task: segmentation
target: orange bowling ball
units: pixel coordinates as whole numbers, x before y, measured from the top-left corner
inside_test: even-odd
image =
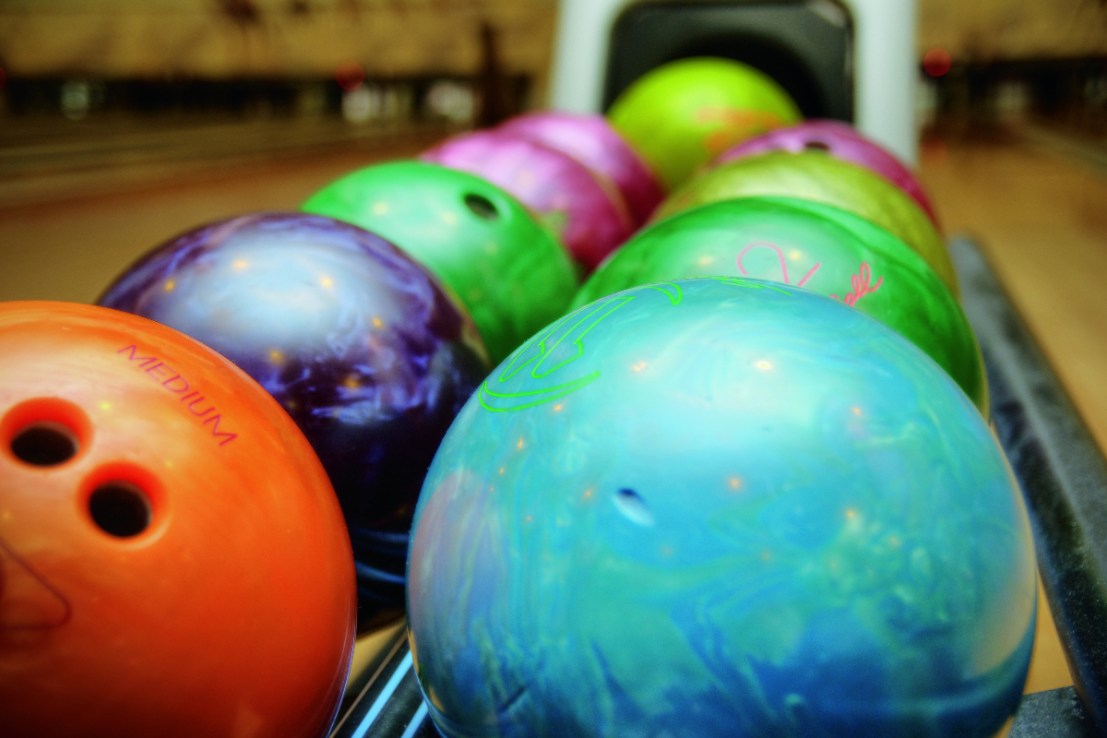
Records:
[[[89,305],[43,302],[0,302],[0,736],[308,737],[325,735],[335,719],[354,644],[356,595],[352,551],[339,505],[321,465],[294,423],[264,389],[220,355],[182,334],[141,317]]]

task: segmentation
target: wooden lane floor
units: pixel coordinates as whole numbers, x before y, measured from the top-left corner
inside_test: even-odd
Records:
[[[295,209],[311,192],[339,175],[378,160],[410,156],[434,142],[437,133],[392,137],[372,144],[347,142],[309,150],[279,147],[275,155],[263,156],[249,128],[229,128],[214,157],[200,136],[183,148],[184,155],[109,167],[86,167],[77,179],[53,168],[38,177],[24,159],[18,178],[0,168],[0,299],[51,299],[90,302],[127,266],[152,246],[203,223],[248,212]],[[1100,285],[1107,271],[1107,176],[1094,157],[1083,156],[1079,147],[1053,145],[1039,137],[1010,134],[988,138],[958,136],[927,139],[921,151],[920,174],[949,234],[969,234],[978,241],[1103,449],[1107,446],[1107,322],[1107,293]],[[1072,683],[1047,608],[1043,606],[1034,664],[1026,690],[1039,691]],[[236,135],[257,156],[227,157]],[[360,663],[368,663],[379,639],[368,638],[359,649]]]
[[[73,122],[58,118],[0,119],[0,207],[39,202],[52,202],[69,197],[140,189],[152,183],[209,177],[213,173],[230,168],[256,167],[280,160],[308,159],[342,150],[352,156],[372,156],[411,139],[435,140],[454,129],[444,123],[428,122],[404,125],[389,120],[356,125],[335,117],[229,119],[224,116],[154,116],[142,117],[116,115]]]
[[[918,173],[940,216],[946,233],[969,235],[978,243],[1102,451],[1107,448],[1107,343],[1107,294],[1100,285],[1107,264],[1107,147],[1098,142],[1079,142],[1028,126],[968,136],[964,134],[924,139]],[[1073,681],[1041,586],[1037,641],[1027,688],[1028,693],[1066,686]]]
[[[921,148],[919,176],[934,202],[946,233],[970,235],[978,242],[1102,448],[1107,449],[1107,309],[1107,291],[1102,287],[1107,275],[1107,138],[1101,146],[1078,145],[1058,137],[1016,129],[990,137],[930,139]]]
[[[340,175],[379,160],[412,156],[447,134],[440,127],[423,131],[385,131],[356,140],[337,136],[328,143],[325,137],[336,130],[324,127],[290,136],[291,142],[267,149],[259,144],[257,123],[188,129],[173,137],[164,132],[148,134],[163,144],[154,156],[139,156],[130,138],[116,136],[117,155],[110,154],[110,144],[101,139],[83,143],[63,139],[52,143],[35,141],[33,147],[72,151],[73,167],[59,167],[59,156],[51,154],[36,168],[32,160],[9,154],[6,162],[18,164],[0,170],[0,300],[45,299],[91,302],[118,275],[147,250],[187,230],[218,219],[266,210],[294,210],[315,190]],[[273,122],[261,142],[280,136],[287,127]],[[243,153],[229,153],[239,142]]]

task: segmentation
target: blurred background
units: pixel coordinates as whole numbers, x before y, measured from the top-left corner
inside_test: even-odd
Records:
[[[343,116],[352,122],[451,120],[466,123],[477,113],[475,99],[498,74],[498,103],[516,109],[541,103],[546,91],[558,2],[550,0],[6,0],[0,7],[0,109],[6,117],[59,116],[72,120],[111,114],[267,117]],[[1107,105],[1107,4],[1100,0],[979,0],[970,4],[949,0],[918,0],[917,55],[927,81],[919,104],[926,120],[949,115],[1042,115],[1090,131],[1103,128]]]
[[[336,177],[377,160],[412,156],[443,137],[547,105],[559,3],[554,0],[0,0],[0,299],[94,300],[110,281],[150,248],[200,224],[251,211],[295,209],[309,194]],[[1107,448],[1107,236],[1107,0],[918,0],[917,73],[918,174],[931,196],[947,234],[977,240],[1101,447]],[[1036,661],[1030,691],[1068,684],[1067,666],[1059,659]]]
[[[381,136],[417,132],[432,134],[491,123],[517,112],[542,106],[547,98],[558,4],[555,0],[5,0],[0,5],[0,203],[24,202],[87,187],[76,172],[94,170],[100,187],[114,184],[102,175],[156,160],[195,170],[200,160],[247,160],[354,144],[381,144]],[[997,127],[1027,125],[1038,138],[1061,135],[1092,149],[1102,145],[1107,125],[1107,3],[1102,0],[976,0],[918,0],[917,54],[920,80],[916,113],[921,135],[992,135]],[[62,170],[69,176],[36,182],[29,179]]]
[[[60,167],[117,168],[145,155],[166,160],[178,151],[194,164],[197,157],[237,158],[337,145],[383,134],[484,125],[523,110],[542,106],[547,98],[558,4],[555,0],[5,0],[0,5],[0,175],[4,179],[0,202],[33,199],[38,188],[17,178]],[[976,0],[918,0],[917,54],[920,82],[916,113],[922,134],[981,134],[997,126],[1032,122],[1036,134],[1056,133],[1086,144],[1101,144],[1107,125],[1107,3],[1102,0]],[[228,148],[209,136],[189,136],[187,132],[219,122],[251,134]],[[66,138],[84,140],[87,146],[67,148],[61,162],[49,147],[20,148]],[[186,137],[171,150],[167,138]]]

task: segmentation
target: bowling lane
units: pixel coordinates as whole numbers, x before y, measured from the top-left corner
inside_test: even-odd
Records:
[[[919,175],[935,203],[947,233],[968,235],[979,243],[1102,449],[1107,449],[1107,358],[1107,292],[1102,289],[1102,275],[1107,274],[1107,253],[1103,234],[1107,232],[1107,142],[1081,144],[1055,135],[1047,137],[1028,127],[986,138],[930,138],[921,149]]]
[[[1107,266],[1101,235],[1107,225],[1107,149],[1101,142],[1077,141],[1027,125],[988,136],[927,138],[921,150],[920,177],[936,205],[948,233],[965,234],[974,239],[985,254],[1101,450],[1107,447],[1107,389],[1101,381],[1107,360],[1102,337],[1107,327],[1107,298],[1098,285],[1098,276]],[[1040,588],[1038,639],[1026,691],[1031,692],[1062,686],[1072,682],[1050,612]]]
[[[341,174],[376,160],[410,156],[442,137],[442,130],[390,136],[372,142],[340,140],[328,145],[280,147],[267,155],[256,146],[257,127],[229,127],[216,147],[205,136],[181,136],[181,153],[155,161],[101,155],[56,167],[0,168],[0,300],[31,299],[93,301],[111,279],[152,246],[202,223],[245,212],[292,209],[317,188]],[[1107,296],[1099,286],[1099,275],[1107,272],[1107,256],[1101,237],[1107,223],[1107,178],[1102,170],[1071,152],[1016,136],[995,139],[933,138],[922,149],[920,175],[950,233],[966,233],[978,239],[1102,448],[1107,448],[1107,387],[1100,378],[1107,372]],[[1054,630],[1045,610],[1028,691],[1037,691],[1071,683]],[[355,676],[369,667],[386,632],[361,644]],[[226,136],[252,151],[251,156],[235,156]],[[81,141],[68,141],[80,154]]]
[[[440,127],[420,132],[384,130],[353,136],[341,127],[319,123],[304,131],[300,125],[282,140],[283,121],[178,126],[176,135],[162,122],[153,147],[147,137],[136,140],[109,127],[62,129],[49,144],[37,138],[5,139],[9,147],[0,160],[0,299],[51,299],[90,302],[137,257],[154,246],[186,230],[220,218],[256,211],[295,209],[312,192],[338,175],[380,159],[410,156],[446,134]]]

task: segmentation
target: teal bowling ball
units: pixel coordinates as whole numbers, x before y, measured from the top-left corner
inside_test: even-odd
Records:
[[[978,410],[934,362],[895,331],[844,304],[802,289],[758,280],[719,277],[672,281],[633,288],[586,304],[532,337],[489,375],[458,416],[435,456],[416,509],[408,571],[408,623],[415,668],[433,722],[447,738],[672,736],[683,737],[995,736],[1015,712],[1028,670],[1036,615],[1035,559],[1025,505],[1002,450]]]
[[[848,304],[885,323],[913,341],[946,370],[984,413],[989,413],[987,384],[981,352],[966,314],[944,282],[919,254],[890,232],[847,210],[810,200],[769,197],[747,197],[719,201],[687,210],[647,226],[616,251],[591,275],[573,300],[577,306],[626,288],[673,278],[717,275],[746,276],[799,286]]]
[[[418,160],[396,160],[371,165],[348,173],[317,190],[300,207],[305,211],[353,223],[392,242],[438,278],[471,316],[495,365],[529,336],[564,313],[579,283],[575,266],[557,237],[508,192],[473,174]]]

